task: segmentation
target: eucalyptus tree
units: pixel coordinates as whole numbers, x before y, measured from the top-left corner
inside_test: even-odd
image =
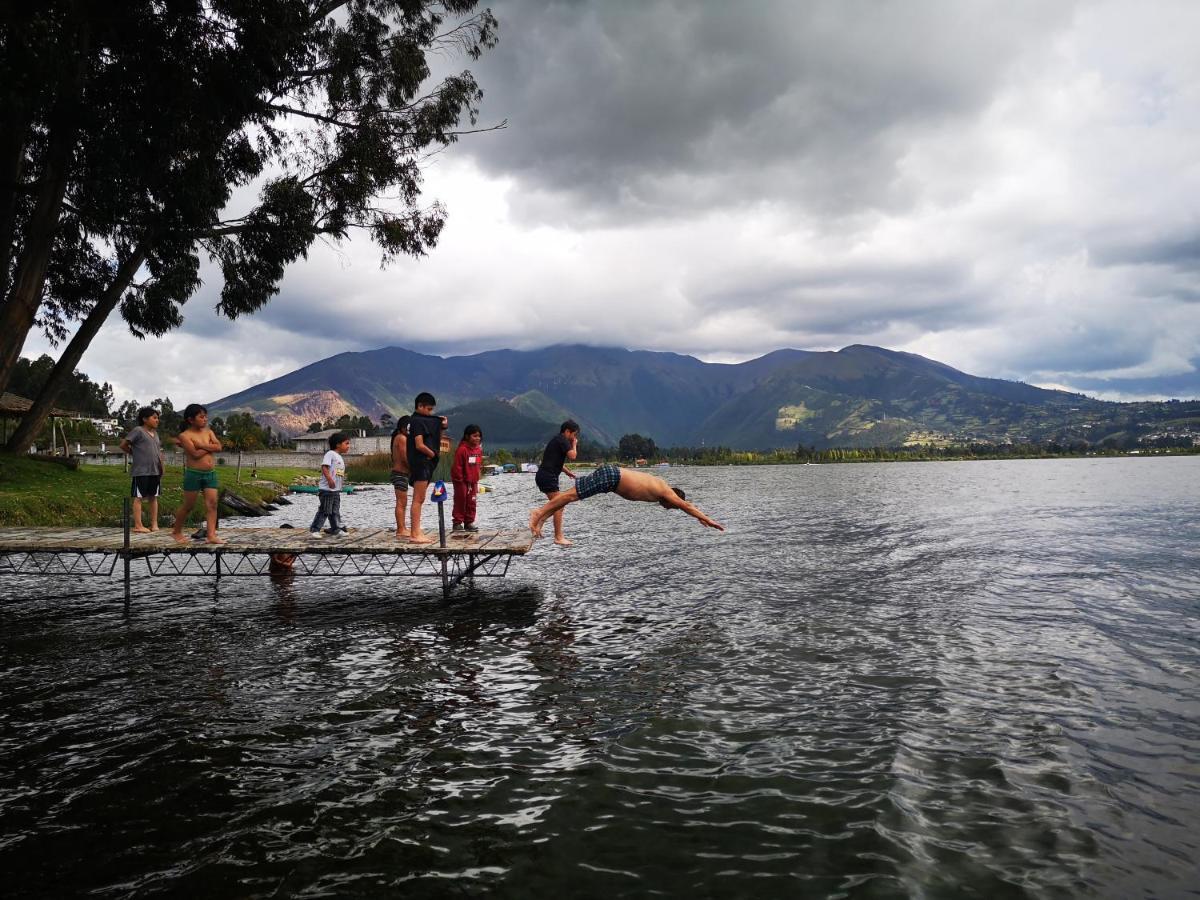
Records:
[[[435,245],[447,215],[439,203],[421,206],[422,163],[430,150],[446,146],[476,125],[481,91],[469,70],[432,80],[429,55],[455,51],[475,59],[496,41],[497,23],[489,10],[477,11],[476,0],[202,0],[112,0],[104,4],[50,0],[32,11],[0,13],[0,77],[19,70],[36,74],[0,87],[5,135],[0,147],[11,190],[0,194],[0,263],[0,389],[5,385],[31,328],[41,326],[52,340],[69,340],[46,386],[7,447],[25,450],[61,385],[116,308],[135,336],[161,335],[183,323],[181,306],[199,288],[201,257],[212,259],[224,279],[216,311],[231,318],[257,311],[277,293],[284,270],[323,236],[338,241],[361,229],[379,245],[384,263],[400,255],[419,256]],[[255,198],[235,217],[225,214],[235,193]]]

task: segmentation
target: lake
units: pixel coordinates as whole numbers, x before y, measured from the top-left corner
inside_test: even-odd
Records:
[[[128,611],[119,580],[0,576],[0,864],[6,896],[361,897],[365,896],[638,897],[1171,897],[1200,896],[1200,457],[666,469],[664,473],[729,531],[714,533],[683,514],[603,496],[567,507],[568,551],[543,540],[508,573],[443,602],[436,579],[330,578],[136,578]],[[480,496],[480,525],[518,527],[538,497],[530,475],[493,476],[494,492]],[[387,525],[392,492],[382,487],[344,497],[342,514],[349,525]],[[318,500],[301,496],[274,517],[226,526],[307,525]]]

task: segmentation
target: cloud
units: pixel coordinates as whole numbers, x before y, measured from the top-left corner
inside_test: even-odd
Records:
[[[466,137],[427,165],[426,196],[444,201],[451,216],[439,246],[427,257],[380,268],[378,251],[365,241],[319,247],[287,272],[280,296],[256,316],[228,324],[212,313],[220,282],[210,271],[181,332],[142,344],[112,328],[99,339],[82,366],[141,398],[151,383],[185,396],[219,397],[336,352],[394,345],[443,355],[575,341],[686,353],[731,362],[786,346],[820,350],[867,342],[920,353],[970,372],[1117,396],[1199,396],[1200,229],[1193,200],[1200,191],[1200,56],[1194,52],[1200,6],[1189,2],[905,2],[716,3],[507,0],[494,8],[502,27],[500,44],[472,66],[485,90],[481,124],[508,119],[505,130]]]

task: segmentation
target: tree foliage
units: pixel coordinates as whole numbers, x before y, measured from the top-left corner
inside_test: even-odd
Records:
[[[620,439],[618,445],[618,456],[623,460],[650,459],[657,455],[657,447],[652,439],[635,433],[623,435]]]
[[[172,0],[112,0],[94,4],[68,0],[45,0],[36,4],[3,4],[0,23],[0,389],[10,381],[28,331],[39,325],[54,342],[76,329],[59,362],[70,372],[110,313],[118,308],[135,336],[160,335],[182,323],[182,304],[197,290],[202,257],[215,262],[223,280],[217,311],[231,318],[254,312],[276,295],[284,270],[321,238],[338,241],[361,229],[379,244],[385,262],[399,255],[421,255],[436,243],[446,216],[440,204],[420,205],[421,163],[428,150],[456,141],[461,120],[475,124],[481,91],[466,70],[431,85],[427,54],[460,51],[475,59],[497,39],[491,11],[475,12],[476,0]],[[258,199],[233,218],[224,214],[234,190]],[[58,371],[46,383],[53,390],[65,376]]]
[[[108,417],[114,400],[112,387],[109,383],[96,384],[83,372],[73,371],[57,401],[57,405],[66,410],[96,417]],[[36,396],[41,390],[55,364],[51,357],[44,354],[37,359],[20,358],[15,367],[9,387],[13,393],[27,398]]]

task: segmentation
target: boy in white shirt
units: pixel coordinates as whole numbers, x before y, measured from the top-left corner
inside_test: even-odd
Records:
[[[329,450],[325,455],[322,462],[319,489],[319,508],[310,527],[310,534],[318,537],[321,533],[321,528],[327,518],[330,526],[327,534],[334,535],[348,531],[341,523],[340,512],[340,503],[345,476],[345,463],[342,454],[348,452],[350,444],[350,437],[339,431],[329,437]]]

